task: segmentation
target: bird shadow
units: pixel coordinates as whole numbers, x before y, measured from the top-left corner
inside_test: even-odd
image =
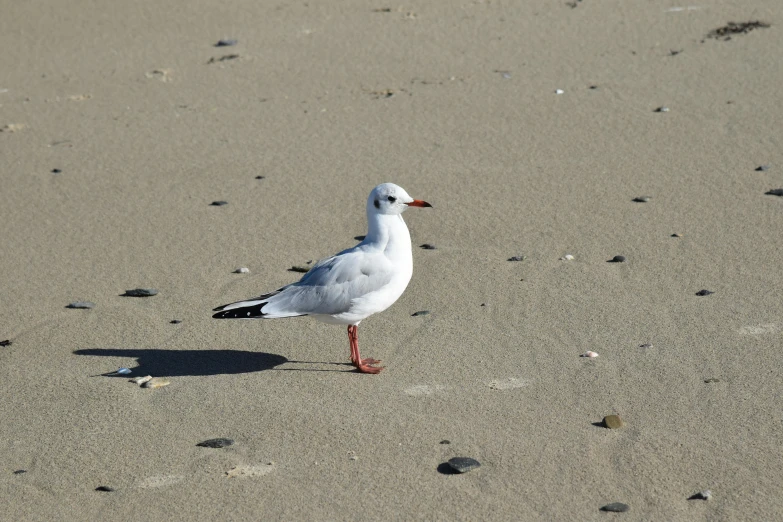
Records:
[[[289,361],[286,357],[270,353],[235,350],[178,350],[135,348],[124,349],[120,348],[93,348],[74,350],[75,355],[108,357],[129,357],[136,358],[138,364],[127,375],[111,375],[122,377],[148,375],[173,377],[178,376],[205,376],[259,372],[272,369]]]

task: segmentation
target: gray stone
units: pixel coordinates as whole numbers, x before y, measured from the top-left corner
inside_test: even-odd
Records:
[[[76,301],[78,302],[73,302],[68,304],[65,308],[76,309],[90,309],[94,308],[97,304],[90,302],[86,302]]]
[[[197,444],[197,446],[209,448],[222,448],[230,446],[234,444],[234,440],[226,438],[217,438],[213,439],[206,440]]]
[[[454,457],[448,461],[448,465],[458,473],[465,473],[473,470],[478,468],[481,464],[477,460],[467,457]]]
[[[626,512],[630,510],[630,506],[626,504],[618,502],[614,502],[601,507],[600,510],[607,512],[618,512],[616,513]]]
[[[153,296],[158,294],[158,290],[154,289],[140,288],[128,290],[121,296],[136,297],[148,297]]]

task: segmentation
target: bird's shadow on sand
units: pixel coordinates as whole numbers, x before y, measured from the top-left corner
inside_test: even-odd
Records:
[[[109,357],[137,358],[137,367],[130,368],[131,374],[121,375],[122,377],[146,375],[173,377],[178,376],[202,376],[249,373],[273,369],[277,366],[290,362],[287,358],[276,354],[235,350],[177,350],[134,348],[93,348],[76,350],[72,353],[79,355]]]

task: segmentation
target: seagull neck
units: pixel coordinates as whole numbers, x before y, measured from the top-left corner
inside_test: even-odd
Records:
[[[373,214],[368,215],[368,232],[367,237],[368,243],[375,245],[384,250],[394,247],[395,249],[402,248],[402,251],[411,249],[411,244],[410,235],[406,225],[401,215]]]

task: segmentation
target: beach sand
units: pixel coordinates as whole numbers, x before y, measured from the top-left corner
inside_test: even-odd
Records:
[[[143,2],[4,2],[0,24],[0,179],[2,183],[0,281],[0,351],[0,495],[3,520],[601,520],[773,520],[783,518],[781,393],[783,332],[781,223],[783,199],[764,192],[783,187],[780,0],[630,1],[444,1],[400,3],[344,2]],[[212,307],[275,289],[300,277],[287,269],[350,247],[365,230],[364,198],[375,185],[390,180],[435,208],[405,213],[414,245],[414,276],[405,294],[389,310],[363,321],[359,333],[362,355],[383,360],[386,370],[378,376],[357,374],[349,365],[346,329],[306,319],[237,322],[211,320]],[[772,25],[725,39],[706,36],[726,23],[759,21]],[[457,456],[476,458],[482,467],[461,475],[444,473],[446,461]],[[127,378],[148,374],[171,381],[164,389],[142,389]],[[127,289],[158,288],[154,298],[121,297]],[[219,450],[195,445],[220,436],[236,442]],[[625,426],[609,430],[600,423],[607,414],[620,414]],[[598,511],[614,501],[631,507],[624,515]],[[74,300],[96,303],[91,310],[66,309]],[[122,366],[132,369],[131,376],[103,376]],[[239,40],[236,46],[214,47],[221,37]],[[687,500],[709,488],[711,500]]]

